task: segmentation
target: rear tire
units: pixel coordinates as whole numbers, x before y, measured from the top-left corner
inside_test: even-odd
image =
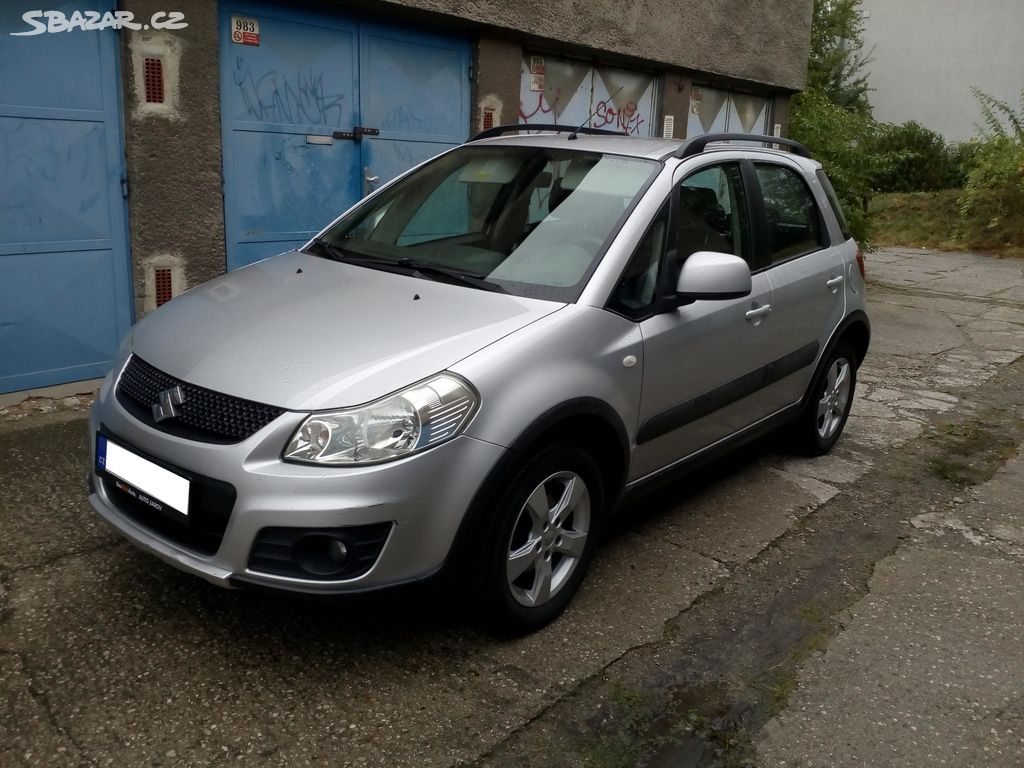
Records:
[[[856,386],[857,358],[852,346],[844,341],[835,346],[825,359],[814,379],[808,401],[797,425],[798,446],[806,455],[814,456],[824,455],[830,451],[842,433],[851,410]]]
[[[478,543],[477,591],[483,614],[490,629],[502,635],[520,635],[536,630],[553,620],[566,608],[581,584],[594,554],[599,524],[604,510],[604,489],[599,470],[593,459],[580,449],[569,445],[554,445],[543,449],[524,463],[500,497]]]

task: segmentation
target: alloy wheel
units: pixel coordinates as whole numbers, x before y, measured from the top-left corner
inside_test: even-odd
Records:
[[[537,607],[547,602],[564,587],[583,556],[591,526],[591,503],[589,490],[581,477],[572,471],[562,471],[551,475],[534,489],[519,512],[508,543],[506,570],[507,585],[515,601],[526,607]]]
[[[839,428],[849,406],[851,386],[851,374],[849,361],[842,357],[834,359],[829,368],[825,379],[823,391],[817,407],[817,415],[816,426],[819,437],[823,440],[829,440]]]

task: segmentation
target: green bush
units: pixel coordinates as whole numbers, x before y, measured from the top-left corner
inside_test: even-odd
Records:
[[[964,240],[973,247],[981,249],[1024,249],[1024,143],[1008,135],[991,137],[979,145],[975,153],[974,166],[968,174],[960,205]]]
[[[948,145],[950,156],[950,164],[946,181],[944,187],[948,189],[961,188],[965,185],[969,174],[976,164],[978,151],[980,145],[978,141],[973,139],[969,141]]]
[[[973,247],[985,249],[1024,249],[1024,89],[1022,89],[1018,108],[975,90],[983,112],[985,136],[973,151],[960,206],[964,239]]]
[[[873,147],[874,151],[886,156],[886,162],[878,170],[874,183],[875,189],[880,192],[905,192],[932,191],[945,188],[958,177],[955,171],[957,164],[952,150],[938,133],[930,130],[913,121],[900,124],[879,124]]]

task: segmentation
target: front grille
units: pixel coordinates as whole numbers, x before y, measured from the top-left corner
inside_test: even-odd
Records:
[[[223,394],[179,380],[155,368],[137,356],[132,354],[119,379],[116,393],[118,402],[136,418],[151,427],[166,433],[202,442],[227,444],[238,442],[250,436],[284,413],[283,409]],[[159,401],[160,392],[177,387],[184,392],[183,403],[175,408],[181,413],[178,417],[159,422],[154,419],[152,409]]]

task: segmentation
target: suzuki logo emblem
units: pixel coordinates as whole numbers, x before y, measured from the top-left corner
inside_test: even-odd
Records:
[[[154,421],[158,423],[162,421],[180,416],[180,412],[179,408],[185,401],[185,393],[179,385],[159,393],[159,402],[152,406],[152,412]]]

